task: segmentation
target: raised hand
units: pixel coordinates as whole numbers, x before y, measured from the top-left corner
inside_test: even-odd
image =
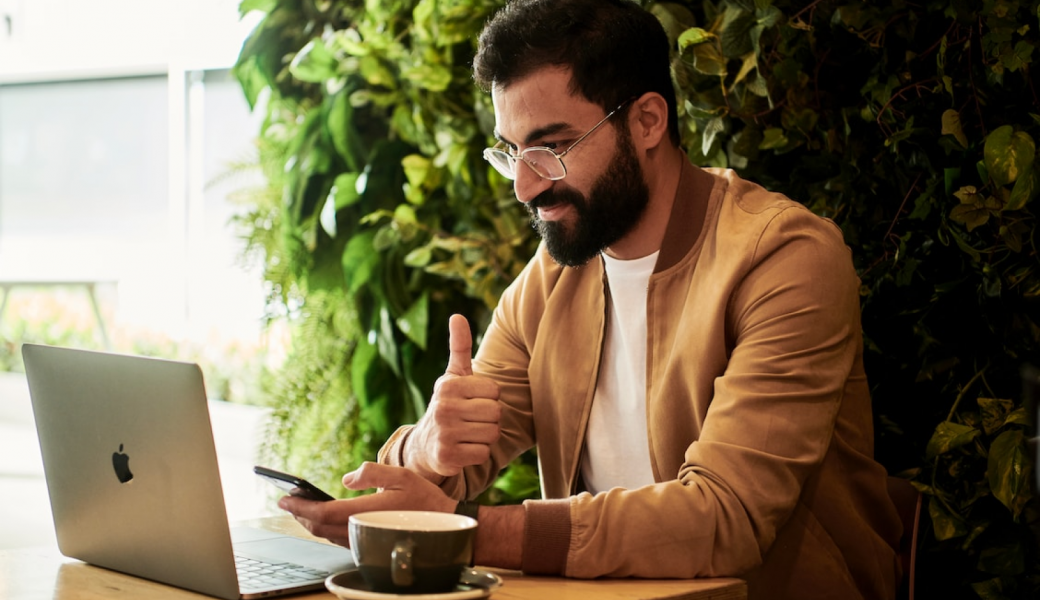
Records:
[[[458,474],[464,467],[483,463],[489,459],[491,446],[499,439],[501,411],[498,385],[490,378],[472,375],[472,336],[467,319],[460,315],[453,315],[449,321],[449,359],[445,374],[437,380],[432,398],[426,413],[412,431],[405,448],[405,465],[437,484],[445,477]]]

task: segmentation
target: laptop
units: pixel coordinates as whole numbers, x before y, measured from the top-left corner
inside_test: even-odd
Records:
[[[348,549],[258,529],[229,527],[202,374],[197,364],[159,359],[31,344],[24,344],[22,350],[59,548],[63,555],[109,569],[222,598],[257,598],[321,589],[328,574],[351,569],[354,564]],[[241,575],[263,573],[250,582],[239,580]]]

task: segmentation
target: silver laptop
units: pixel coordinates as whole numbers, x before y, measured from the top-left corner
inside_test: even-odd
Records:
[[[106,568],[223,598],[255,598],[320,589],[327,574],[350,569],[354,564],[348,549],[257,529],[229,528],[201,370],[196,364],[133,356],[27,344],[22,349],[59,548],[64,555]],[[254,574],[249,583],[238,575]]]

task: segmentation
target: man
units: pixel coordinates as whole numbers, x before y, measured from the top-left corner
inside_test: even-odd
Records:
[[[381,493],[323,505],[289,497],[281,503],[316,534],[346,544],[346,517],[368,509],[450,510],[481,493],[514,457],[537,445],[544,500],[480,509],[476,563],[584,578],[604,576],[670,577],[739,576],[748,579],[751,598],[893,598],[899,521],[886,493],[886,473],[872,458],[872,414],[863,365],[856,276],[838,228],[800,205],[721,170],[702,170],[689,164],[680,146],[666,35],[652,14],[625,0],[516,0],[495,16],[481,36],[474,76],[493,96],[499,144],[484,154],[496,169],[515,181],[516,197],[529,208],[544,245],[504,295],[471,365],[471,331],[459,315],[450,322],[451,359],[420,422],[397,431],[380,452],[380,462],[343,476],[349,489],[382,488]]]

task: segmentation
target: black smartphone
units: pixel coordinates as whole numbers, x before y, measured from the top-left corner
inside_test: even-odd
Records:
[[[334,500],[334,497],[302,478],[272,469],[260,466],[254,466],[254,473],[267,480],[289,494],[311,500],[322,501]]]

